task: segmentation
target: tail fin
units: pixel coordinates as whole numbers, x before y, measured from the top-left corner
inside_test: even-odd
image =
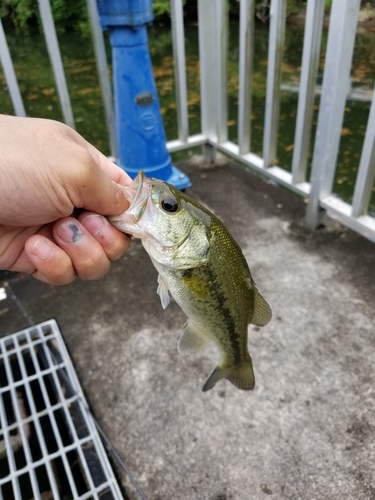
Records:
[[[244,390],[251,390],[254,388],[255,382],[251,359],[250,358],[246,361],[245,361],[240,364],[233,366],[229,368],[223,368],[219,365],[214,369],[210,376],[207,380],[202,389],[202,391],[206,391],[214,387],[218,381],[222,379],[226,379],[239,389]]]

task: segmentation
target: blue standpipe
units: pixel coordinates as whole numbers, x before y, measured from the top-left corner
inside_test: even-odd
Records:
[[[174,185],[180,190],[192,185],[188,176],[173,166],[166,145],[166,140],[148,46],[147,25],[153,20],[152,7],[152,0],[97,0],[99,14],[102,27],[109,30],[112,53],[117,147],[117,164],[122,168],[134,179],[141,169],[148,176],[164,180]]]

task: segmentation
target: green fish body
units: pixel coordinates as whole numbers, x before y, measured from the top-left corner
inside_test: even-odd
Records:
[[[239,389],[250,390],[254,388],[254,377],[251,358],[247,349],[248,323],[263,326],[269,322],[272,315],[270,307],[257,290],[246,261],[239,247],[220,220],[207,209],[172,186],[162,181],[147,178],[142,171],[128,188],[130,207],[124,214],[108,218],[112,224],[119,229],[142,239],[143,244],[159,274],[158,281],[158,291],[163,308],[168,306],[170,293],[188,317],[188,321],[178,343],[179,352],[199,351],[208,341],[214,341],[221,354],[220,362],[203,386],[203,391],[210,389],[221,379],[227,379]]]

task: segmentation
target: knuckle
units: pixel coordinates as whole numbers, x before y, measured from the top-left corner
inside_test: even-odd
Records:
[[[110,263],[103,251],[98,249],[97,251],[93,251],[83,259],[77,262],[73,262],[78,275],[81,279],[86,280],[93,280],[101,278],[105,274],[107,273],[110,267]]]
[[[41,267],[37,268],[37,269],[33,274],[33,276],[40,280],[56,286],[65,285],[71,283],[76,277],[76,275],[72,265],[67,263],[62,263],[60,262],[52,269],[45,270]]]
[[[61,284],[67,284],[71,282],[75,278],[75,274],[73,266],[70,262],[62,262],[60,261],[49,274],[50,278],[56,283]]]
[[[112,260],[117,260],[122,257],[129,247],[131,242],[130,238],[125,235],[126,234],[121,234],[119,238],[113,241],[112,246],[108,249],[107,254],[108,257]]]
[[[77,276],[73,273],[68,275],[66,274],[65,274],[61,276],[56,276],[52,278],[50,278],[48,282],[53,285],[56,286],[67,285],[74,281],[75,280]]]

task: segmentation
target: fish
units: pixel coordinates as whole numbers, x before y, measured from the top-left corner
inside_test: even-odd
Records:
[[[264,326],[271,320],[272,314],[270,306],[258,291],[245,258],[240,248],[222,222],[204,206],[166,182],[148,177],[141,171],[126,189],[130,206],[123,214],[107,217],[111,224],[121,231],[140,239],[158,273],[158,292],[164,309],[169,305],[171,295],[187,316],[188,320],[178,341],[178,352],[183,353],[199,352],[210,340],[215,343],[221,356],[219,362],[203,386],[203,392],[212,388],[224,378],[240,390],[253,390],[255,383],[252,360],[248,351],[248,324]]]

